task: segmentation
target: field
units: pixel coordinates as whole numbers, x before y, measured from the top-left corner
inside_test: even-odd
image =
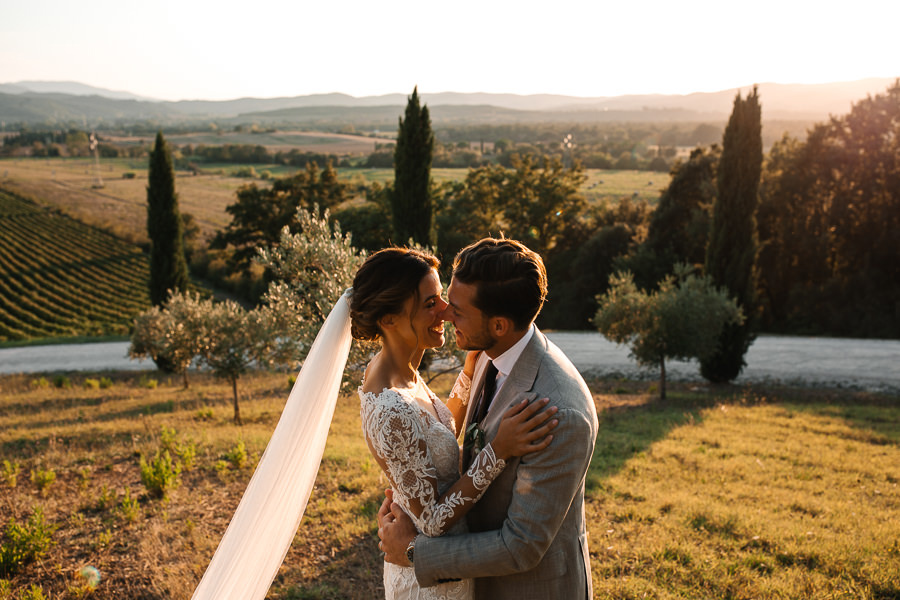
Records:
[[[177,146],[194,145],[220,146],[225,144],[263,146],[270,152],[297,150],[329,154],[348,155],[368,154],[374,151],[376,143],[384,143],[386,139],[356,135],[302,131],[246,132],[228,132],[211,131],[182,134],[166,135],[166,141]],[[125,137],[107,136],[105,139],[114,144],[121,145],[143,143],[149,146],[154,143],[154,136],[140,137]]]
[[[691,389],[674,384],[667,402],[660,402],[640,384],[623,381],[591,381],[601,425],[587,484],[587,507],[595,598],[882,599],[900,598],[900,407],[898,398],[839,391],[787,389]],[[0,597],[22,598],[30,586],[39,586],[47,598],[145,599],[188,598],[208,562],[278,418],[290,384],[285,374],[254,374],[241,380],[243,428],[231,424],[230,387],[194,373],[189,390],[154,373],[101,374],[51,378],[12,376],[0,378],[0,453],[10,464],[0,463],[0,512],[23,526],[31,517],[39,539],[53,539],[42,558],[19,566],[0,585]],[[338,403],[325,455],[305,518],[268,597],[275,599],[372,599],[383,594],[374,518],[385,482],[362,441],[356,396],[348,392]],[[152,497],[141,481],[139,462],[165,447],[190,464],[165,500]],[[94,591],[79,572],[88,565],[98,568],[102,579]],[[434,388],[444,396],[451,382],[445,377]],[[41,508],[46,527],[38,529],[34,509]]]
[[[97,175],[93,159],[65,158],[0,159],[0,187],[37,200],[44,205],[60,208],[76,219],[103,228],[129,240],[141,242],[146,240],[146,210],[147,160],[119,159],[102,159],[99,174],[104,187],[94,188]],[[235,193],[242,186],[255,181],[260,185],[266,185],[264,181],[232,176],[243,165],[204,165],[204,171],[196,175],[180,171],[176,173],[176,187],[181,211],[194,216],[204,236],[209,237],[216,231],[225,227],[231,219],[224,209],[236,200]],[[589,200],[616,199],[626,196],[634,196],[654,201],[668,184],[668,174],[634,171],[603,171],[591,170],[582,191]],[[339,169],[340,178],[347,180],[357,178],[385,183],[393,180],[393,169]],[[467,169],[433,169],[433,176],[436,181],[461,180],[466,176]],[[268,169],[274,176],[286,176],[294,171],[279,165],[252,165],[258,174]],[[125,173],[133,174],[134,178],[124,178]]]
[[[33,338],[118,335],[127,335],[134,317],[150,306],[147,283],[149,275],[148,257],[139,248],[105,232],[0,190],[0,342]]]

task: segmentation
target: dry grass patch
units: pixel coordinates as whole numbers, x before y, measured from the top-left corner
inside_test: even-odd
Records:
[[[669,401],[661,404],[645,382],[592,381],[602,425],[588,482],[588,514],[596,598],[896,598],[900,592],[900,492],[900,410],[897,399],[852,393],[695,389],[675,384]],[[0,463],[0,515],[23,524],[38,507],[55,530],[49,551],[5,579],[12,598],[21,598],[33,583],[51,598],[188,598],[206,567],[276,423],[290,386],[286,374],[259,374],[242,379],[244,426],[233,426],[229,386],[194,373],[190,388],[156,373],[70,374],[71,387],[32,386],[33,376],[0,377],[0,455],[11,464]],[[268,597],[273,598],[377,598],[383,594],[374,518],[386,483],[364,445],[355,393],[349,387],[339,400],[320,472],[304,520]],[[153,498],[141,482],[140,459],[153,457],[162,449],[182,465],[177,484],[161,499]],[[56,472],[43,496],[28,475],[39,468]],[[97,567],[102,578],[95,590],[87,589],[84,567]],[[111,380],[110,387],[83,386],[82,378]],[[451,381],[444,376],[435,389],[444,396]],[[236,457],[241,442],[248,457],[245,466]],[[20,466],[13,486],[8,481],[14,462]]]

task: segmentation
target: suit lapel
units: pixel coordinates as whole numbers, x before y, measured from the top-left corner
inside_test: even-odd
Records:
[[[536,327],[535,332],[516,362],[503,385],[495,396],[484,420],[484,426],[486,430],[496,427],[503,415],[512,403],[524,397],[530,401],[534,399],[537,394],[529,391],[533,388],[536,376],[543,357],[546,351],[546,339]]]

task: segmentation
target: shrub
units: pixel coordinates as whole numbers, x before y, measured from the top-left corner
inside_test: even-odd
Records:
[[[52,469],[44,469],[38,468],[31,470],[30,477],[31,482],[37,487],[39,492],[42,496],[46,496],[48,489],[54,482],[56,478],[56,472]]]
[[[45,377],[41,377],[30,382],[32,387],[41,389],[49,387],[50,383]]]
[[[113,384],[112,380],[108,377],[102,377],[99,381],[99,385],[101,389],[106,389],[111,388]]]
[[[42,557],[49,549],[52,543],[52,536],[56,527],[46,522],[42,509],[36,507],[27,521],[23,526],[12,519],[7,524],[5,537],[6,541],[0,546],[0,577],[8,577],[15,574],[22,567]]]
[[[79,489],[83,491],[87,490],[91,478],[92,472],[91,468],[87,466],[82,467],[78,470],[79,478],[78,483]]]
[[[151,497],[165,499],[169,491],[177,487],[181,468],[177,462],[173,461],[168,451],[157,451],[155,458],[148,463],[142,456],[140,463],[141,473],[141,480]]]
[[[65,388],[69,388],[72,386],[71,381],[67,376],[63,375],[57,375],[54,379],[53,383],[55,387],[61,389]]]
[[[158,386],[158,380],[144,376],[142,376],[138,382],[138,386],[142,388],[149,389],[156,389]]]
[[[46,596],[44,596],[42,588],[36,584],[32,584],[30,588],[29,588],[20,596],[20,600],[46,600]]]
[[[95,390],[100,388],[100,381],[92,378],[84,379],[83,386],[87,389],[91,389]]]
[[[107,485],[103,485],[100,490],[97,500],[97,509],[102,511],[107,509],[112,506],[116,498],[116,494]]]
[[[136,521],[140,514],[140,506],[137,498],[132,498],[130,488],[126,487],[125,490],[125,494],[120,504],[120,511],[122,516],[127,522],[132,523]]]
[[[5,483],[11,488],[15,488],[17,484],[17,476],[20,471],[20,464],[17,462],[11,462],[4,458],[2,472],[0,472]]]
[[[239,469],[243,468],[246,464],[248,460],[248,454],[243,440],[240,440],[232,449],[225,454],[225,458],[234,468]]]

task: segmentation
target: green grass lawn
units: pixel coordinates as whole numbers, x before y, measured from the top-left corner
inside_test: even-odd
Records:
[[[674,383],[667,402],[660,402],[640,383],[592,381],[601,426],[587,484],[587,513],[595,598],[884,599],[900,597],[900,406],[899,398],[840,391],[747,388],[693,389]],[[276,423],[290,384],[285,374],[255,374],[241,380],[243,428],[231,424],[230,386],[195,373],[189,389],[181,389],[180,380],[149,373],[74,374],[66,380],[37,376],[0,377],[0,458],[0,510],[4,519],[24,524],[37,506],[56,529],[46,554],[0,579],[0,596],[19,600],[35,584],[47,598],[187,598],[203,572]],[[364,446],[358,414],[359,404],[351,386],[338,403],[325,455],[303,523],[268,597],[275,599],[322,598],[377,598],[383,594],[374,516],[387,483]],[[194,459],[166,500],[151,498],[141,481],[139,462],[165,447]],[[103,578],[96,590],[86,592],[78,571],[87,564],[99,569]],[[249,454],[245,465],[235,459],[241,441]],[[444,396],[451,382],[445,377],[434,386]],[[88,382],[106,376],[109,388]],[[46,484],[48,470],[54,471],[56,481]],[[8,474],[18,465],[15,486]]]

